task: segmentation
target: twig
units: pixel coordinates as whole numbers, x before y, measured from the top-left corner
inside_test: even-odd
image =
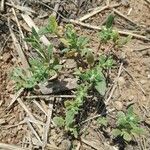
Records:
[[[24,90],[24,88],[21,88],[13,97],[9,105],[6,109],[7,110],[9,110],[16,100],[20,97]]]
[[[83,21],[97,14],[98,13],[99,13],[104,10],[111,8],[117,7],[121,5],[119,4],[115,4],[113,5],[107,5],[103,7],[100,7],[96,8],[91,12],[78,19],[79,21]]]
[[[40,143],[40,145],[44,145],[43,144],[39,136],[29,121],[30,120],[26,120],[27,123],[30,129],[33,133]]]
[[[26,117],[25,119],[28,119],[29,122],[40,125],[44,126],[45,124],[41,121],[37,120],[33,120],[30,118]]]
[[[51,98],[74,98],[77,96],[75,95],[35,95],[33,96],[27,96],[24,98],[29,99],[34,99],[41,98],[47,100],[48,102],[50,98],[50,101],[52,101]],[[87,96],[87,98],[92,98],[92,96]]]
[[[123,68],[125,71],[132,79],[139,87],[144,95],[146,95],[146,92],[140,84],[136,81],[135,77],[132,76],[130,72],[129,74],[129,71],[125,68],[123,66]]]
[[[144,0],[149,4],[150,4],[150,0]]]
[[[18,102],[28,115],[32,120],[37,120],[35,118],[32,114],[28,109],[21,99],[19,97],[17,100]]]
[[[43,113],[47,116],[49,115],[46,113],[46,112],[38,102],[34,100],[33,103],[35,103]]]
[[[11,35],[12,38],[15,46],[18,54],[20,58],[22,61],[21,62],[23,66],[23,69],[26,71],[28,71],[29,65],[24,53],[22,50],[22,49],[14,33],[11,28],[10,24],[10,20],[8,17],[8,24]]]
[[[37,121],[36,119],[28,109],[21,99],[19,97],[17,100],[18,102],[27,114],[30,118],[33,122],[34,121],[35,124]],[[42,131],[41,125],[37,124],[36,123],[37,126],[40,130],[41,133]],[[28,121],[29,121],[29,120],[28,119]]]
[[[60,1],[61,0],[58,0],[55,5],[54,10],[52,14],[52,16],[55,16],[56,17],[58,9],[59,9]]]
[[[80,141],[77,145],[78,146],[74,149],[76,150],[80,150],[81,145]]]
[[[109,6],[110,4],[110,0],[106,0],[106,5]]]
[[[97,26],[91,25],[90,24],[81,22],[81,21],[71,19],[68,21],[74,24],[80,25],[87,28],[91,29],[100,30],[101,32],[102,28]],[[128,31],[121,31],[117,30],[120,35],[122,35],[129,36],[129,35],[135,38],[147,41],[150,41],[150,39],[147,38],[147,37],[140,35],[132,33]]]
[[[61,14],[57,11],[55,11],[55,9],[46,4],[41,1],[37,0],[38,3],[42,5],[56,13],[62,18],[67,21],[69,19],[66,18]]]
[[[1,12],[5,12],[4,11],[5,0],[1,0],[1,4],[0,9]]]
[[[7,126],[6,129],[13,128],[23,124],[27,122],[24,120],[23,120],[17,124]]]
[[[116,109],[113,109],[109,110],[106,112],[102,114],[99,114],[89,118],[84,121],[83,121],[79,124],[83,124],[87,122],[97,118],[101,116],[109,113],[114,111]]]
[[[28,49],[28,48],[27,44],[24,39],[25,38],[22,30],[20,25],[15,11],[13,7],[12,10],[12,11],[15,17],[16,22],[21,36],[22,37],[24,46],[27,51]]]
[[[10,40],[11,35],[9,35],[6,39],[3,45],[0,50],[0,56],[2,54],[7,42],[8,42],[9,38]]]
[[[26,148],[22,148],[15,145],[9,144],[0,143],[0,149],[7,150],[30,150]]]
[[[86,139],[81,138],[81,141],[92,148],[94,148],[96,150],[105,150],[101,147],[102,148],[95,146],[97,145],[95,145],[90,141],[84,140]]]
[[[51,120],[53,108],[53,104],[49,104],[49,105],[48,113],[47,120],[44,130],[43,135],[43,150],[47,144],[48,136],[48,132],[49,134]]]
[[[147,50],[150,50],[150,45],[149,47],[145,47],[140,49],[136,49],[132,51],[139,52]]]
[[[116,9],[114,7],[112,10],[118,15],[122,17],[133,24],[134,25],[138,26],[138,25],[126,16]]]
[[[122,72],[123,63],[120,64],[122,65],[120,65],[117,77],[114,82],[114,84],[111,91],[109,96],[105,101],[105,105],[108,105],[111,98],[117,86],[118,79],[120,76]]]

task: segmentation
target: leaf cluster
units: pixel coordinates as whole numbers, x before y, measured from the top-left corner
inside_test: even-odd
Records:
[[[127,110],[127,112],[126,113],[122,112],[118,112],[117,120],[116,125],[117,123],[117,128],[115,129],[113,129],[112,133],[115,137],[119,136],[123,137],[123,139],[127,141],[131,141],[132,140],[134,136],[138,136],[144,133],[144,130],[143,129],[139,127],[140,121],[140,120],[136,114],[134,113],[133,108],[131,105]]]
[[[65,116],[64,118],[60,117],[54,117],[53,120],[56,125],[60,127],[64,127],[66,131],[69,131],[73,136],[77,138],[78,134],[78,133],[75,117],[79,112],[80,111],[80,107],[83,105],[85,98],[87,95],[88,86],[82,85],[80,85],[77,90],[76,95],[76,96],[75,100],[71,101],[66,101],[65,103],[66,113],[65,111]]]
[[[113,24],[115,16],[113,15],[109,15],[106,21],[106,26],[102,27],[101,33],[100,31],[98,35],[101,42],[106,44],[107,43],[111,41],[113,42],[115,46],[120,47],[121,47],[127,43],[127,42],[131,40],[132,36],[129,36],[125,38],[121,38],[121,37],[118,32],[118,31],[113,29]]]
[[[36,51],[36,54],[38,54],[38,57],[34,57],[29,60],[30,66],[30,68],[26,71],[20,68],[18,68],[14,69],[13,73],[12,78],[16,83],[16,86],[17,90],[21,88],[21,87],[29,89],[33,88],[34,86],[40,82],[45,80],[57,73],[61,68],[61,65],[59,65],[59,58],[57,55],[53,54],[53,48],[54,48],[52,44],[45,46],[40,40],[40,39],[43,34],[50,33],[56,33],[57,31],[57,23],[54,17],[50,17],[48,26],[44,28],[42,28],[39,32],[41,33],[38,33],[33,27],[32,29],[32,33],[29,38],[25,38],[26,41],[31,44],[32,48]],[[30,76],[26,74],[28,73],[26,72],[30,72]]]

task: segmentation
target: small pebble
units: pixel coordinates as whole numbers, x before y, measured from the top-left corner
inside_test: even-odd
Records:
[[[131,96],[129,96],[128,100],[131,101],[135,98],[134,97],[132,94]]]

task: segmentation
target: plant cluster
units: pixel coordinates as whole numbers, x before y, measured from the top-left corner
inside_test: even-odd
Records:
[[[33,49],[35,50],[37,57],[33,57],[29,59],[30,67],[28,71],[30,75],[24,70],[20,68],[15,69],[13,73],[13,78],[16,82],[17,89],[24,88],[30,89],[40,82],[46,80],[52,76],[58,73],[62,66],[59,63],[60,56],[53,53],[54,46],[51,43],[49,46],[45,46],[40,40],[41,36],[45,35],[49,33],[55,35],[62,43],[64,47],[62,51],[64,56],[71,57],[75,59],[75,61],[80,61],[86,63],[86,68],[80,68],[78,67],[76,72],[74,73],[80,82],[77,88],[76,92],[76,96],[73,100],[65,102],[65,114],[62,116],[54,117],[53,120],[57,126],[65,129],[65,131],[68,131],[77,138],[79,132],[77,117],[80,113],[80,111],[87,98],[88,92],[91,91],[98,92],[100,96],[104,96],[107,89],[107,84],[105,74],[106,71],[112,68],[115,63],[111,56],[101,55],[98,58],[94,57],[93,51],[87,47],[90,40],[85,37],[79,36],[78,35],[72,25],[67,25],[65,29],[64,34],[60,34],[59,27],[57,23],[55,18],[51,16],[49,22],[47,26],[42,28],[37,32],[33,27],[31,36],[25,39],[26,41],[30,43]],[[120,112],[118,116],[117,129],[114,129],[113,132],[114,136],[121,136],[128,141],[132,139],[132,135],[138,134],[141,130],[138,126],[140,122],[134,114],[131,108],[126,113]],[[100,42],[105,43],[111,40],[115,45],[125,44],[127,40],[121,43],[120,37],[117,31],[113,30],[112,26],[114,18],[113,16],[109,16],[107,20],[106,25],[99,34]],[[103,117],[98,119],[98,122],[103,126],[107,126],[107,119]]]
[[[119,136],[124,137],[122,138],[126,141],[130,141],[134,139],[133,138],[138,136],[144,133],[145,132],[144,129],[143,129],[139,126],[141,122],[139,117],[134,113],[133,108],[131,105],[127,110],[127,112],[125,113],[121,111],[122,112],[118,112],[117,119],[117,123],[116,121],[117,126],[115,130],[114,128],[112,131],[112,133],[115,137]]]
[[[121,47],[127,43],[127,42],[131,40],[132,36],[130,36],[123,38],[119,35],[118,31],[113,29],[113,25],[114,19],[115,18],[114,15],[109,15],[106,22],[106,26],[102,27],[102,30],[98,35],[102,44],[103,43],[105,44],[112,41],[113,45],[117,47]]]
[[[38,32],[33,28],[32,29],[32,33],[30,37],[24,39],[29,43],[30,43],[32,47],[35,51],[37,56],[36,58],[35,56],[29,59],[30,68],[29,69],[25,71],[24,69],[20,68],[18,68],[14,69],[12,76],[12,78],[16,83],[16,88],[17,90],[21,88],[31,89],[40,82],[45,80],[56,74],[61,68],[61,66],[59,63],[59,56],[53,53],[53,48],[54,48],[52,44],[45,46],[40,40],[41,36],[49,32],[50,33],[56,33],[57,27],[57,23],[54,17],[50,17],[49,25],[47,27],[43,28]],[[30,75],[28,75],[28,72],[30,72]]]

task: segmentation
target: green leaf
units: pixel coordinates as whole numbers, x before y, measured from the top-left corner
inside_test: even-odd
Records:
[[[56,17],[54,16],[50,16],[49,19],[48,29],[50,32],[51,33],[56,33],[57,31],[58,25],[56,19]]]
[[[126,118],[126,116],[124,112],[120,111],[119,111],[117,115],[118,118]]]
[[[97,123],[101,125],[106,127],[108,123],[107,119],[105,117],[101,117],[97,119]]]
[[[111,14],[111,15],[108,16],[106,23],[106,28],[111,28],[113,24],[115,16]]]
[[[112,131],[112,135],[116,136],[114,137],[120,136],[122,132],[120,131],[122,130],[117,129],[113,129]]]
[[[70,132],[72,132],[73,135],[76,139],[78,137],[78,133],[76,128],[70,128],[70,130],[69,128]]]
[[[112,31],[112,29],[110,28],[103,27],[100,33],[99,32],[99,37],[101,41],[101,42],[106,43],[111,39]]]
[[[131,116],[134,115],[133,107],[131,105],[127,110],[127,115]]]
[[[23,39],[27,42],[33,43],[34,41],[35,43],[35,39],[31,37]]]
[[[89,40],[88,38],[80,36],[79,38],[78,36],[77,45],[79,48],[79,49],[83,49],[85,47]]]
[[[104,96],[107,89],[106,82],[107,81],[103,80],[99,82],[96,82],[95,89],[103,96]]]
[[[47,62],[50,62],[51,58],[52,60],[53,52],[53,45],[50,44],[47,49],[47,53],[46,58],[47,58]]]
[[[55,16],[50,16],[49,18],[49,22],[47,26],[40,29],[38,33],[41,35],[44,35],[48,33],[57,33],[58,27],[58,26]]]
[[[117,42],[118,38],[119,40],[119,35],[118,31],[114,30],[113,29],[111,36],[111,40],[112,38],[113,42]]]
[[[132,38],[132,36],[130,35],[124,38],[119,39],[118,42],[118,46],[121,47],[129,42]]]
[[[45,27],[43,27],[39,29],[38,34],[41,35],[45,35],[49,33],[49,30],[47,26]]]
[[[124,140],[129,141],[133,140],[132,139],[132,137],[128,132],[124,132],[123,136]]]
[[[87,61],[90,66],[92,66],[94,63],[94,56],[92,52],[90,51],[89,51],[86,56]]]
[[[70,43],[69,45],[68,39],[67,41],[65,38],[60,38],[60,40],[64,45],[65,47],[69,47]]]
[[[117,118],[118,118],[117,122],[116,122],[118,126],[126,126],[127,123],[128,125],[128,122],[126,118],[126,114],[125,116],[124,112],[120,111],[119,113],[118,111]]]
[[[61,117],[54,117],[53,120],[55,124],[59,127],[63,127],[65,124],[65,120]]]
[[[72,110],[67,110],[65,120],[67,128],[68,127],[73,124],[74,120],[74,119],[76,112],[75,110],[71,109]]]
[[[32,34],[35,38],[39,40],[40,39],[39,35],[36,31],[34,27],[32,27]]]
[[[144,133],[145,131],[145,130],[139,127],[134,127],[131,131],[131,133],[135,135],[136,133],[136,135],[140,135]]]

